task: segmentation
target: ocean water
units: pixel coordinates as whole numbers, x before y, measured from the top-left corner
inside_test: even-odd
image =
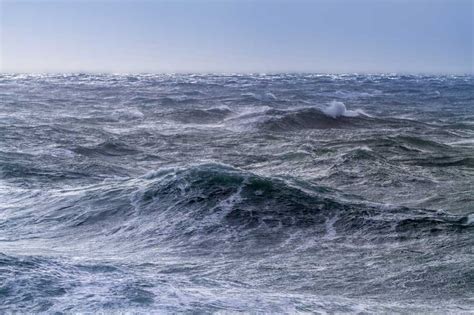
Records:
[[[470,76],[350,75],[285,74],[273,75],[1,75],[0,80],[0,312],[63,313],[85,312],[172,313],[254,312],[273,313],[469,313],[474,311],[474,78]]]

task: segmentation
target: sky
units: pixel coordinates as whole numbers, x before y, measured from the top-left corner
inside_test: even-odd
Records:
[[[159,0],[155,1],[85,0],[0,0],[0,72],[20,72],[24,73],[61,72],[163,73],[186,72],[265,72],[372,73],[473,73],[473,14],[474,0],[230,0]]]

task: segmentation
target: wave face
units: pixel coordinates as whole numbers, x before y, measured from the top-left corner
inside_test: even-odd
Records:
[[[83,312],[174,313],[178,312],[347,313],[456,313],[472,311],[474,224],[473,202],[474,174],[474,78],[470,76],[323,75],[273,74],[269,75],[2,75],[0,81],[0,310],[4,312]]]

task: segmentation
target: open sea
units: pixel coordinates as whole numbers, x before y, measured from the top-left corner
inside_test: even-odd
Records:
[[[86,74],[32,75],[0,74],[0,313],[209,313],[220,312],[283,313],[372,313],[473,314],[474,308],[474,76],[273,74],[233,75],[100,75]]]

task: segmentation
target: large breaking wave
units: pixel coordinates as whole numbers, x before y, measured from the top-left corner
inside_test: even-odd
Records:
[[[44,201],[37,204],[39,212],[24,218],[15,218],[15,222],[6,222],[12,229],[9,234],[13,238],[24,227],[23,233],[42,236],[48,235],[51,230],[66,235],[71,233],[80,237],[105,237],[111,240],[148,246],[181,247],[214,250],[218,248],[236,249],[245,248],[250,251],[265,251],[270,246],[278,247],[282,245],[305,246],[307,242],[316,243],[320,240],[351,238],[355,241],[366,242],[370,240],[389,241],[398,241],[408,238],[417,238],[449,233],[467,233],[472,226],[467,217],[429,210],[385,206],[381,204],[362,202],[349,202],[342,192],[297,181],[287,182],[280,179],[263,177],[219,164],[204,164],[182,169],[165,169],[151,172],[140,178],[125,180],[73,190],[55,191],[43,196]],[[29,232],[33,226],[37,233]]]

